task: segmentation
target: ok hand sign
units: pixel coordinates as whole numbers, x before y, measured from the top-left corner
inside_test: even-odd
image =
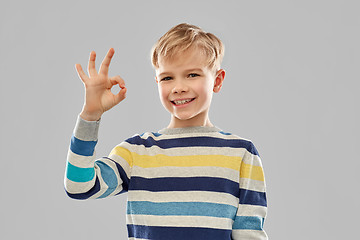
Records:
[[[80,115],[84,120],[92,121],[99,120],[103,113],[107,111],[125,99],[127,89],[126,89],[124,80],[119,76],[111,77],[108,76],[108,71],[111,60],[115,52],[113,48],[110,48],[100,67],[99,73],[96,71],[95,66],[96,53],[93,50],[90,55],[88,66],[88,77],[84,72],[80,64],[75,65],[78,75],[84,84],[85,88],[85,102],[82,111]],[[111,88],[118,84],[121,89],[119,93],[115,95],[111,92]]]

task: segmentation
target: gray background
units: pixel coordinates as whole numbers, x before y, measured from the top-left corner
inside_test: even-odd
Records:
[[[118,143],[136,133],[158,130],[168,125],[169,115],[160,103],[149,56],[151,47],[159,37],[176,24],[186,22],[197,25],[221,38],[225,44],[226,50],[223,66],[227,73],[222,91],[214,96],[210,119],[218,127],[254,141],[262,157],[267,182],[269,210],[265,228],[271,239],[354,239],[359,221],[358,155],[360,122],[359,108],[360,18],[358,1],[303,0],[299,1],[123,1],[108,1],[1,1],[0,6],[1,145],[1,198],[0,211],[1,239],[125,239],[127,235],[125,221],[126,195],[101,200],[77,201],[67,197],[62,186],[68,146],[77,115],[81,110],[84,95],[83,86],[75,71],[74,63],[81,63],[85,69],[90,50],[95,50],[100,61],[111,46],[116,50],[110,70],[110,75],[120,75],[125,79],[128,89],[127,99],[103,116],[97,150],[97,156],[104,156]]]

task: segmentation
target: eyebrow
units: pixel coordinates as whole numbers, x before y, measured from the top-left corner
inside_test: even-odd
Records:
[[[200,68],[196,68],[192,69],[188,69],[183,72],[189,72],[198,71],[202,72],[204,71]],[[159,74],[159,76],[166,75],[170,75],[173,73],[169,72],[163,72]]]

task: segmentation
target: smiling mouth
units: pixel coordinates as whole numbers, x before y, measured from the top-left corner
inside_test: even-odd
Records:
[[[191,102],[196,98],[192,98],[192,99],[181,100],[171,101],[173,104],[178,106],[179,105],[183,105],[187,103]]]

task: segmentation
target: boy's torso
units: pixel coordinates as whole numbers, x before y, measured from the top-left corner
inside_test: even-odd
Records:
[[[213,132],[208,134],[178,135],[168,135],[164,136],[159,134],[147,133],[141,136],[136,136],[127,140],[126,146],[131,152],[133,160],[128,195],[127,217],[128,227],[141,226],[146,226],[155,228],[159,226],[221,229],[231,231],[232,225],[236,215],[239,202],[239,175],[241,161],[245,150],[242,146],[244,141],[235,136],[218,132]]]

